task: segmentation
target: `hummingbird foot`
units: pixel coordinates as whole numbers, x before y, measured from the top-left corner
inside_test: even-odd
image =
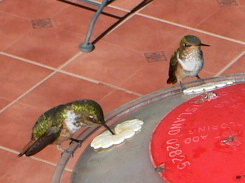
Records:
[[[57,145],[57,149],[61,151],[62,151],[61,154],[62,157],[64,153],[68,153],[71,154],[72,157],[74,157],[74,152],[73,151],[69,151],[68,149],[63,148],[61,144],[59,145]]]
[[[62,145],[60,143],[58,146],[57,144],[57,149],[60,151],[65,151],[66,149],[62,147]]]
[[[64,149],[62,153],[61,151],[61,155],[62,157],[64,153],[68,153],[71,154],[71,157],[74,157],[74,151],[71,151],[67,149],[65,149],[65,151]]]
[[[72,142],[76,142],[79,143],[79,147],[81,147],[83,142],[83,140],[76,139],[74,138],[70,138],[71,142],[70,140],[69,146]]]
[[[198,81],[200,81],[201,84],[206,84],[204,80],[203,79],[198,76],[200,75],[195,76],[197,77]]]
[[[186,89],[183,83],[181,81],[179,82],[181,89],[182,92]]]

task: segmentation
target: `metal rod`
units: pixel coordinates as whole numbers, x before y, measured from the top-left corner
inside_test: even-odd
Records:
[[[110,0],[106,0],[102,2],[94,17],[91,22],[89,28],[86,38],[84,43],[80,45],[80,49],[85,52],[91,52],[94,48],[94,46],[91,42],[90,44],[90,40],[94,27],[96,22],[99,16],[103,10],[106,6],[108,3],[109,5]]]

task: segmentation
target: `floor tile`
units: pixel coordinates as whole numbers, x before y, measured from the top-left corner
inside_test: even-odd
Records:
[[[0,54],[0,61],[1,65],[0,70],[0,79],[1,85],[2,83],[0,97],[7,99],[11,101],[14,100],[29,89],[49,75],[52,71],[41,67],[12,58],[4,55]]]
[[[60,28],[51,27],[53,28],[34,29],[23,37],[10,47],[3,51],[26,59],[32,60],[39,63],[54,67],[58,67],[62,65],[76,54],[80,52],[78,47],[83,37],[65,30],[59,29]]]
[[[173,22],[189,26],[195,26],[197,25],[215,12],[220,8],[217,3],[216,1],[210,1],[194,0],[196,1],[188,0],[177,1],[175,0],[153,0],[153,2],[147,6],[144,10],[141,11],[141,13]]]
[[[121,26],[106,37],[105,36],[104,40],[114,44],[119,45],[130,50],[137,51],[143,53],[147,52],[164,51],[167,55],[167,50],[172,43],[179,41],[179,37],[181,37],[186,31],[185,29],[174,26],[158,21],[151,19],[146,18],[139,16],[134,16]]]
[[[115,6],[119,8],[122,8],[127,10],[131,10],[136,7],[136,6],[142,2],[144,1],[142,0],[133,0],[135,1],[127,0],[117,0],[115,1],[110,5]]]
[[[112,84],[118,86],[125,80],[129,77],[133,75],[138,70],[147,64],[144,57],[141,53],[125,49],[122,47],[117,45],[104,42],[102,43],[98,42],[96,45],[96,49],[94,52],[81,55],[80,57],[63,69],[65,70],[79,75],[88,77],[106,83]]]
[[[48,109],[58,105],[80,99],[91,99],[97,101],[99,101],[105,96],[113,90],[113,89],[109,87],[102,84],[89,82],[82,79],[77,78],[64,74],[58,73],[49,79],[41,85],[34,90],[19,102],[29,105],[35,106],[35,107],[47,110]]]
[[[11,1],[5,1],[5,0],[1,2],[0,12],[1,11],[3,11],[14,15],[17,16],[31,20],[31,19],[44,18],[50,17],[54,15],[61,10],[69,6],[69,5],[60,1],[56,0],[55,1],[51,0],[46,0],[42,1],[36,0],[29,0],[23,1],[19,0]],[[28,12],[27,10],[28,7]]]
[[[106,106],[103,109],[105,113],[106,114],[107,114],[113,110],[115,110],[119,107],[129,102],[138,98],[139,96],[132,93],[128,93],[123,91],[118,90],[114,90],[108,95],[101,100],[100,99],[100,103],[102,106]]]
[[[20,39],[25,35],[31,30],[31,25],[29,21],[20,17],[17,17],[13,15],[3,12],[0,11],[0,35],[1,39],[0,46],[0,51],[10,46],[14,43]]]
[[[88,29],[93,17],[94,17],[96,12],[89,10],[85,8],[75,6],[71,6],[71,7],[65,9],[54,16],[53,19],[55,26],[75,33],[83,35],[87,35]],[[105,15],[101,14],[103,15],[100,15],[95,25],[94,30],[92,33],[92,37],[91,41],[92,41],[101,34],[107,29],[114,23],[119,19],[115,18]],[[114,15],[118,14],[119,10],[116,11],[111,8],[107,11]],[[120,14],[122,14],[122,12],[119,13]],[[73,18],[76,17],[78,18]]]
[[[20,182],[26,183],[30,182],[35,183],[50,183],[52,179],[52,175],[55,169],[55,167],[29,158],[18,158],[18,156],[17,155],[7,151],[0,149],[0,156],[5,158],[1,158],[1,165],[5,165],[4,166],[0,166],[0,170],[1,174],[0,179],[1,182],[15,183]]]
[[[13,149],[16,151],[21,151],[23,147],[27,144],[31,137],[31,132],[34,125],[39,116],[42,114],[42,110],[30,106],[17,103],[13,105],[9,108],[0,114],[1,124],[2,128],[0,130],[1,130],[0,137],[1,135],[0,145]],[[15,140],[13,142],[11,139],[12,137],[12,140],[14,136]],[[8,142],[12,141],[11,143]],[[4,130],[7,129],[9,130]]]
[[[4,108],[6,106],[12,101],[8,100],[7,100],[1,97],[0,98],[0,110]]]
[[[234,0],[239,4],[237,5],[245,7],[245,2],[243,1]]]
[[[142,94],[148,94],[150,93],[164,88],[167,87],[166,81],[167,79],[168,67],[168,63],[166,60],[165,62],[161,62],[153,63],[147,65],[137,72],[131,77],[124,82],[122,83],[121,87],[126,88],[131,91],[133,91]]]
[[[243,6],[229,6],[231,7],[220,8],[220,10],[215,13],[208,18],[198,26],[198,28],[207,31],[215,33],[221,35],[231,38],[239,40],[245,42],[245,37],[244,33],[245,25],[241,22],[245,22],[245,13],[244,15],[245,7]]]
[[[125,9],[129,10],[133,8],[139,3],[144,0],[137,0],[133,1],[127,0],[121,1],[123,0],[116,0],[112,2],[108,5],[110,6],[105,7],[106,10],[108,7],[114,7],[120,9]],[[89,5],[89,3],[83,3],[82,0],[68,0],[70,1],[74,1],[79,3],[80,4]],[[97,0],[95,1],[101,3],[105,1],[103,0]]]
[[[221,74],[224,75],[239,73],[244,73],[245,71],[245,55],[244,55],[240,58],[229,67]]]

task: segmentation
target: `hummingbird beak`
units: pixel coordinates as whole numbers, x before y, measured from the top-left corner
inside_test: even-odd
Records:
[[[198,46],[210,46],[210,45],[202,43]]]
[[[115,134],[111,129],[109,126],[104,123],[102,123],[103,126],[108,130],[109,130],[112,135],[116,135]]]
[[[98,120],[99,119],[93,116],[94,115],[89,115],[89,119],[93,121],[93,123],[97,124],[101,124],[103,126],[108,130],[109,130],[112,135],[116,135],[115,134],[108,125],[107,126],[103,120],[102,122]]]

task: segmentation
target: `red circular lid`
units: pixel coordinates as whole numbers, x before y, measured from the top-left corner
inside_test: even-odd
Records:
[[[155,130],[152,138],[151,149],[152,159],[155,165],[156,169],[164,180],[169,183],[222,183],[245,182],[245,94],[245,84],[239,84],[216,90],[217,97],[209,100],[202,97],[205,95],[201,95],[182,104],[169,113],[159,124]]]

